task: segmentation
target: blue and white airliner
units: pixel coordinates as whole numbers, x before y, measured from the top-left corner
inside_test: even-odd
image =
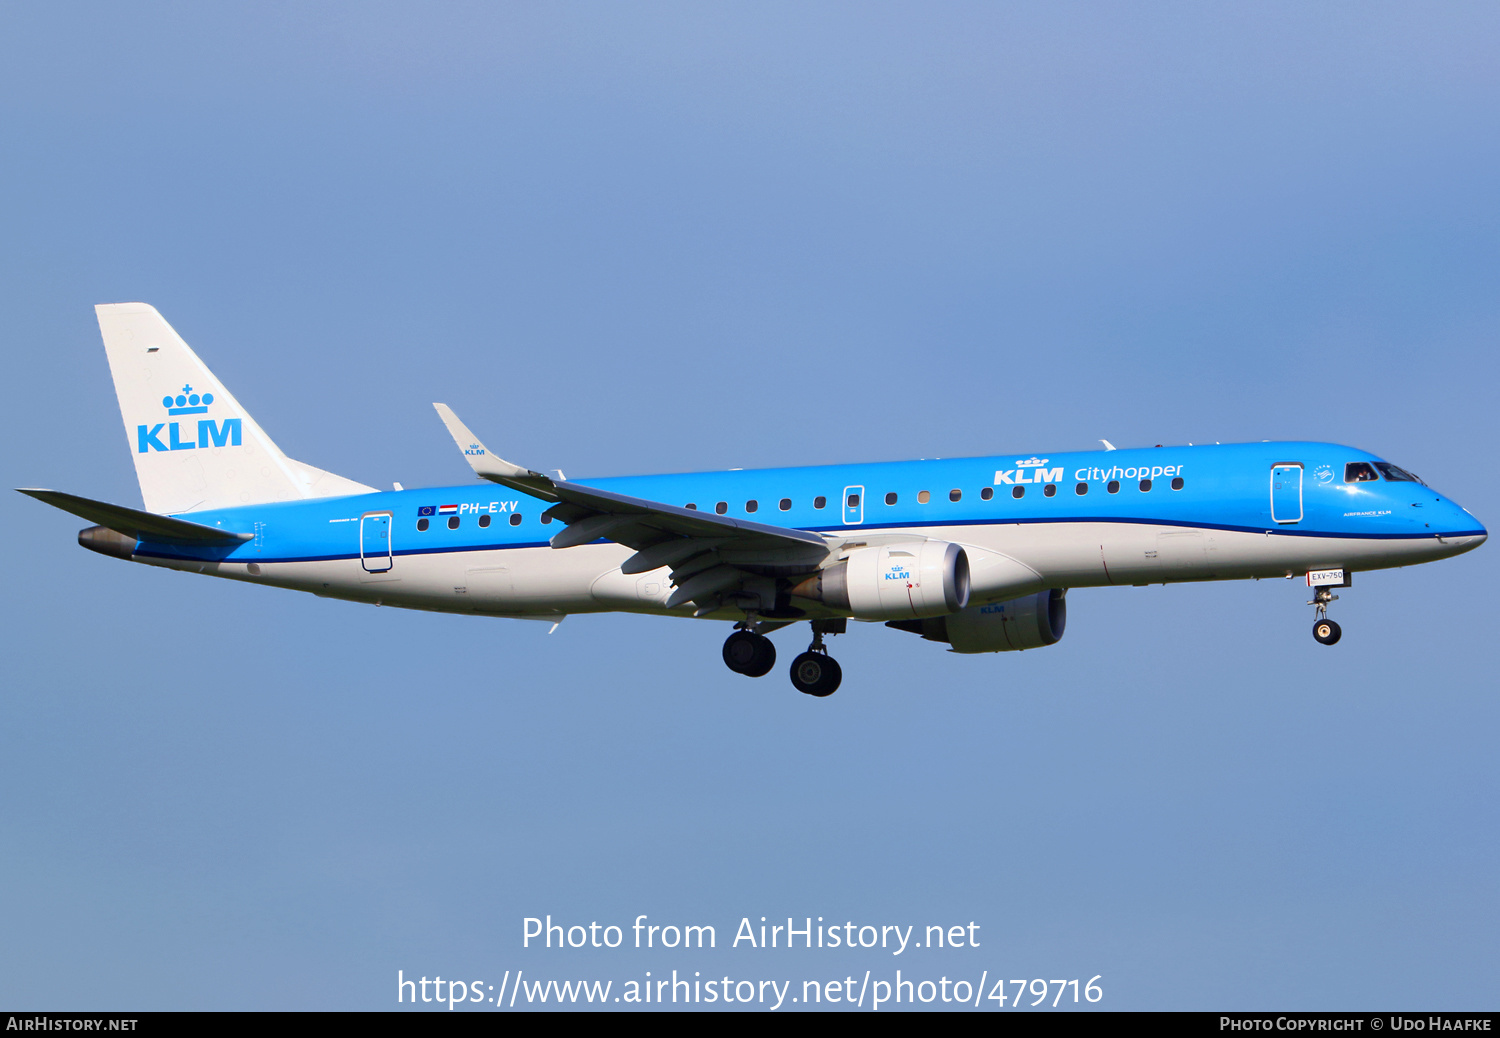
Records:
[[[474,485],[383,492],[286,457],[152,306],[125,302],[96,308],[144,504],[144,511],[39,488],[20,491],[96,524],[78,533],[80,545],[131,561],[379,605],[558,622],[570,613],[624,611],[732,622],[722,657],[733,672],[758,678],[774,667],[776,652],[768,634],[807,620],[813,643],[791,663],[791,682],[800,692],[823,697],[838,689],[842,673],[823,643],[851,620],[879,622],[965,654],[1022,650],[1055,644],[1063,633],[1069,588],[1214,580],[1304,577],[1313,592],[1316,640],[1332,646],[1341,635],[1326,609],[1355,571],[1404,566],[1458,555],[1481,545],[1488,532],[1470,513],[1397,465],[1351,447],[1309,441],[1172,446],[1073,453],[1045,452],[955,459],[606,478],[574,482],[500,460],[443,404],[433,405],[479,479]]]

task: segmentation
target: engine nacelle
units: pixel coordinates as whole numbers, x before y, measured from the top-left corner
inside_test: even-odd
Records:
[[[950,542],[923,540],[860,548],[791,589],[791,595],[815,600],[863,620],[912,620],[954,613],[965,608],[969,595],[969,565],[962,547]]]
[[[922,635],[925,639],[948,643],[956,653],[977,653],[1024,650],[1056,644],[1063,636],[1066,620],[1066,589],[1052,589],[1009,601],[967,608],[951,615],[918,620],[891,622],[888,626]]]

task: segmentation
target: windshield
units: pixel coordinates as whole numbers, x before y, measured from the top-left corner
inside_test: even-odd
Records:
[[[1416,476],[1397,466],[1386,462],[1377,462],[1376,465],[1384,475],[1387,481],[1400,482],[1414,482],[1425,486],[1426,484]]]

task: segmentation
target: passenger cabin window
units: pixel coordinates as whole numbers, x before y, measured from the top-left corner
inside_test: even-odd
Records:
[[[491,516],[487,514],[479,516],[478,525],[482,528],[487,528],[491,522]]]
[[[1080,496],[1086,495],[1088,492],[1088,484],[1085,482],[1078,482],[1075,487],[1075,493]]]
[[[1182,490],[1185,484],[1183,477],[1175,477],[1171,483],[1171,488],[1175,491]]]
[[[782,498],[779,503],[779,509],[783,511],[791,510],[792,502],[790,498]]]
[[[1120,482],[1111,480],[1107,485],[1107,492],[1111,494],[1115,494],[1119,492],[1120,488]]]
[[[930,492],[926,490],[923,490],[918,493],[918,502],[922,504],[929,503],[931,497]]]
[[[746,502],[745,509],[747,513],[755,513],[758,509],[758,501],[753,499]]]
[[[1056,484],[1047,484],[1044,488],[1044,496],[1050,497],[1055,496],[1057,489]]]
[[[1346,464],[1345,471],[1345,483],[1353,483],[1379,480],[1378,476],[1373,466],[1364,462],[1355,462]]]
[[[694,503],[687,503],[684,507],[688,510],[698,510],[698,506]]]
[[[822,496],[817,496],[814,500],[814,509],[822,509],[826,507],[826,497]]]
[[[515,526],[519,526],[522,521],[522,515],[518,513],[511,513],[509,520],[510,525]]]
[[[1426,486],[1424,482],[1414,475],[1399,467],[1385,462],[1377,462],[1376,465],[1388,481],[1399,482],[1413,482]]]
[[[1140,480],[1139,486],[1140,492],[1149,492],[1152,488],[1152,480],[1148,478]]]
[[[986,487],[981,490],[980,496],[982,500],[988,501],[992,499],[994,491],[992,487]]]
[[[540,520],[543,525],[552,523],[552,515],[544,513],[541,517]]]
[[[448,524],[449,529],[458,529],[460,525],[460,520],[458,516],[451,516],[448,520]]]
[[[885,496],[884,500],[886,505],[890,506],[896,504],[898,499],[897,493],[893,492],[888,492]]]
[[[416,527],[418,531],[423,532],[427,531],[429,527],[429,520],[426,518],[420,518],[417,522]]]
[[[727,502],[720,501],[715,504],[715,513],[722,515],[727,513]]]
[[[1025,487],[1021,486],[1014,486],[1012,492],[1013,498],[1020,499],[1024,497],[1025,493]]]
[[[847,498],[847,507],[852,508],[858,508],[860,505],[860,494],[850,494]]]
[[[949,494],[949,500],[952,502],[959,502],[962,497],[962,491],[959,489],[952,489]]]

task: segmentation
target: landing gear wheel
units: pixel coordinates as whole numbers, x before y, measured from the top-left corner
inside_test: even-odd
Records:
[[[762,635],[742,630],[732,633],[724,644],[722,653],[725,664],[733,671],[752,677],[764,676],[775,666],[776,652],[773,642]]]
[[[798,691],[817,697],[829,696],[838,689],[842,679],[841,667],[834,659],[822,653],[810,651],[800,654],[793,662],[790,673],[792,683]]]
[[[1323,618],[1314,623],[1313,634],[1315,639],[1320,643],[1326,645],[1332,645],[1338,642],[1341,636],[1341,630],[1338,624],[1331,620]]]

